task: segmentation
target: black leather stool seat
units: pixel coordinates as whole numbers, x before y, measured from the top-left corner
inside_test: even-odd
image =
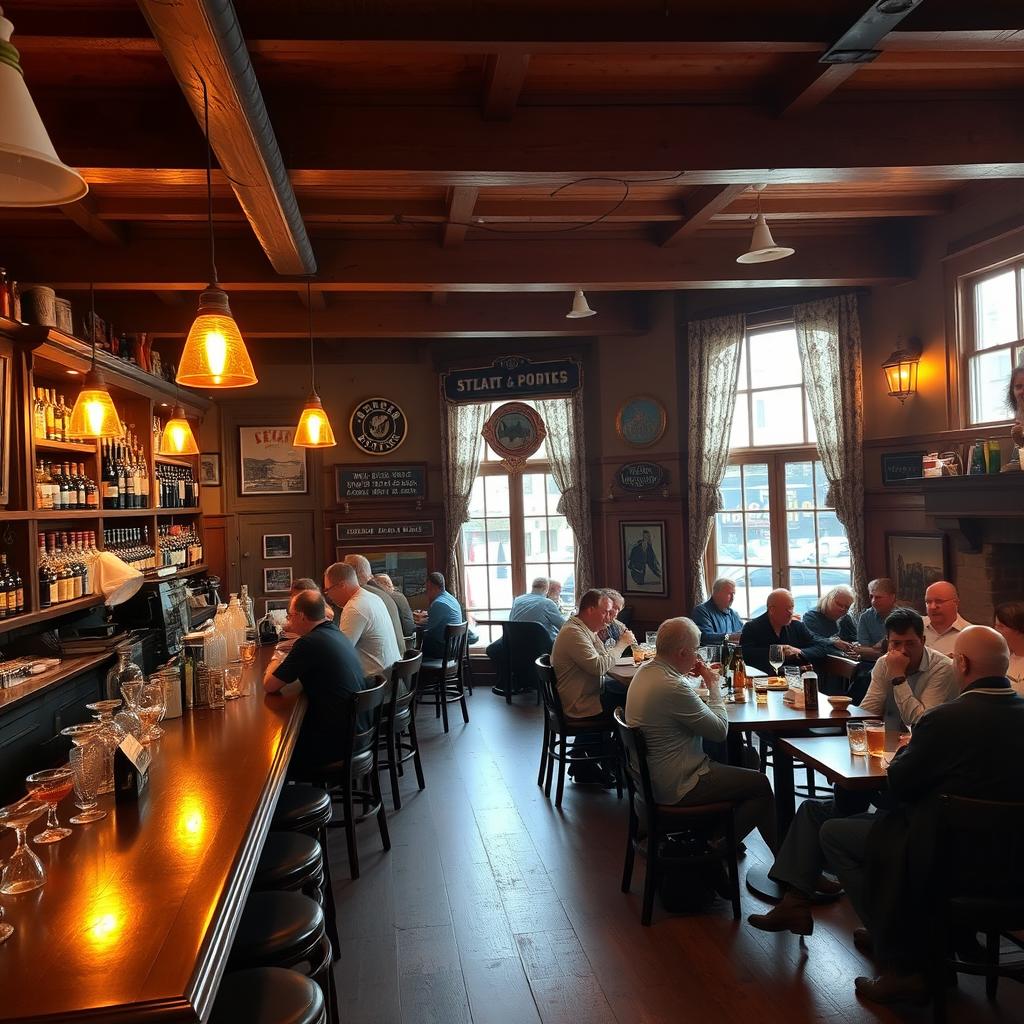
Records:
[[[324,789],[309,785],[297,784],[283,787],[277,803],[271,825],[272,829],[291,831],[300,831],[315,830],[324,826],[331,818],[333,814],[332,802],[328,794]]]
[[[270,832],[267,837],[257,867],[252,886],[254,891],[271,890],[296,890],[310,884],[317,886],[321,885],[323,868],[321,846],[315,839],[301,832]]]
[[[229,967],[278,966],[290,966],[303,958],[303,954],[313,948],[324,933],[325,925],[323,911],[316,901],[299,893],[285,892],[256,892],[250,894],[244,908],[229,960]]]
[[[264,967],[239,971],[225,975],[221,982],[208,1024],[313,1024],[323,1024],[326,1018],[325,1003],[321,989],[316,983],[299,973],[279,967]]]

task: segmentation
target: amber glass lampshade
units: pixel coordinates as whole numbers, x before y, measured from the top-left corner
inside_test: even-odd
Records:
[[[66,432],[69,438],[99,438],[123,436],[124,430],[104,380],[100,372],[92,368],[84,378],[82,388],[77,397],[72,412],[70,425]]]
[[[190,425],[185,416],[184,408],[177,404],[172,411],[172,416],[165,426],[160,441],[158,455],[173,456],[196,455],[200,452]]]
[[[889,395],[897,398],[903,403],[908,398],[917,392],[918,380],[919,352],[906,349],[900,349],[893,352],[883,365],[883,370],[886,380]]]
[[[177,384],[198,388],[231,388],[255,385],[257,380],[252,363],[239,330],[231,314],[227,293],[212,283],[201,295],[197,317],[189,332],[179,364],[176,378]]]
[[[323,408],[320,398],[314,391],[306,402],[297,427],[292,446],[308,448],[321,448],[335,446],[337,442],[328,418]]]

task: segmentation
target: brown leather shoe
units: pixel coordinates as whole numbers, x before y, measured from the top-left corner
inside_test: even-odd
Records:
[[[872,956],[874,952],[873,941],[868,929],[862,927],[854,928],[853,935],[853,942],[855,947],[862,953],[868,956]]]
[[[912,1002],[920,1005],[929,1002],[929,990],[925,977],[920,974],[902,974],[888,971],[874,978],[860,977],[855,978],[855,987],[858,996],[869,1001],[881,1004],[887,1004],[901,1002]]]
[[[790,889],[784,895],[780,903],[766,914],[753,914],[748,917],[749,923],[761,930],[772,932],[791,931],[794,935],[812,935],[814,923],[811,911],[811,903],[808,898]]]
[[[821,873],[818,877],[815,883],[815,892],[825,895],[840,895],[843,891],[843,887],[841,883]]]

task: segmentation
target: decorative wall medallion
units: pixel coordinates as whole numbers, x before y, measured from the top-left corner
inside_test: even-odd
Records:
[[[535,409],[520,402],[510,402],[502,405],[494,411],[483,428],[482,435],[490,446],[502,459],[509,469],[519,469],[542,445],[546,436],[546,429],[542,419]]]
[[[616,432],[628,444],[634,447],[649,447],[658,441],[665,431],[667,420],[665,408],[658,399],[645,395],[638,395],[627,400],[620,409],[616,418]]]
[[[389,455],[400,447],[407,435],[407,420],[401,407],[386,398],[376,397],[361,402],[354,410],[350,419],[350,433],[355,444],[364,453],[375,456]]]

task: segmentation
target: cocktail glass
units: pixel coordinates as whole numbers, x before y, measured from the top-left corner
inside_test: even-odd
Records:
[[[69,819],[71,824],[84,824],[103,819],[107,812],[98,808],[97,797],[103,776],[104,760],[104,751],[102,746],[97,740],[73,748],[68,758],[73,772],[73,784],[76,798],[75,803],[81,812]]]
[[[26,777],[26,787],[30,796],[46,804],[49,809],[46,829],[33,837],[33,842],[43,844],[58,842],[72,835],[72,830],[60,825],[56,811],[57,805],[71,793],[74,785],[72,768],[68,764],[60,767],[34,773]]]
[[[47,811],[47,804],[30,797],[24,797],[18,801],[0,809],[0,825],[15,830],[17,842],[16,849],[6,863],[0,876],[0,893],[14,895],[31,891],[42,886],[46,880],[46,872],[42,863],[26,842],[27,827]]]

